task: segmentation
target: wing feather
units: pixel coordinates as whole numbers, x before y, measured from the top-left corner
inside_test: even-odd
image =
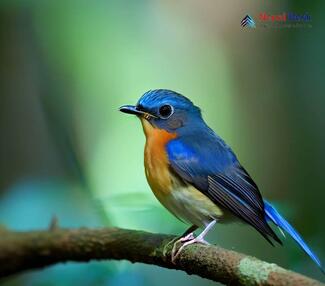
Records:
[[[246,171],[240,164],[231,149],[217,136],[209,133],[207,136],[196,136],[174,139],[167,144],[167,151],[172,170],[185,181],[193,185],[218,205],[223,207],[228,210],[236,216],[252,226],[257,230],[272,244],[270,237],[280,243],[281,242],[266,221],[265,216],[264,203],[257,186]]]

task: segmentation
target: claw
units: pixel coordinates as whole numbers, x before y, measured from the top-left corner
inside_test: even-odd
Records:
[[[176,248],[175,246],[178,241],[175,242],[174,245],[172,253],[172,263],[175,264],[177,258],[186,246],[196,243],[200,243],[203,244],[208,245],[210,244],[206,241],[205,241],[203,237],[199,236],[198,237],[191,239],[187,241],[179,248],[177,252],[176,253]],[[175,251],[174,249],[175,247]]]
[[[166,256],[168,248],[168,246],[172,243],[176,243],[177,239],[177,237],[174,238],[167,243],[164,247],[163,252],[163,256]]]
[[[195,243],[199,243],[207,245],[209,245],[210,244],[206,241],[204,239],[205,236],[214,225],[216,222],[216,220],[214,220],[207,224],[205,228],[198,237],[195,238],[193,232],[192,232],[181,238],[175,241],[175,242],[172,250],[171,257],[172,262],[174,265],[177,258],[185,247],[191,244]],[[180,242],[184,242],[184,243],[176,252],[177,246],[177,244]]]
[[[175,255],[175,251],[176,253],[178,243],[181,243],[189,241],[194,239],[195,237],[193,233],[190,233],[186,235],[187,236],[182,237],[175,241],[173,246],[171,254],[172,260],[173,262],[173,258]]]
[[[164,247],[163,252],[163,256],[166,256],[168,248],[169,245],[173,243],[172,253],[172,257],[175,252],[176,252],[178,242],[179,243],[181,243],[194,239],[195,237],[193,233],[194,232],[192,232],[183,237],[178,238],[174,238],[167,243]]]
[[[195,238],[193,231],[192,233],[190,233],[184,237],[180,238],[180,242],[185,242],[191,240]]]

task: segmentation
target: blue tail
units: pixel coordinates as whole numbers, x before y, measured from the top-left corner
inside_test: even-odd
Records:
[[[266,216],[267,220],[270,220],[281,229],[289,234],[298,244],[309,256],[318,266],[325,275],[325,272],[319,259],[308,246],[304,241],[297,231],[285,220],[271,204],[264,200]]]

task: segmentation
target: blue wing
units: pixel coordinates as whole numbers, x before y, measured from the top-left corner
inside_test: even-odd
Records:
[[[223,140],[216,135],[211,132],[196,134],[194,132],[190,135],[175,139],[169,142],[166,147],[170,163],[174,172],[186,182],[193,185],[218,205],[228,210],[236,216],[251,225],[256,229],[272,244],[270,237],[281,244],[282,243],[267,223],[265,218],[264,203],[261,195],[256,185],[245,170],[240,164],[231,149],[225,144]]]

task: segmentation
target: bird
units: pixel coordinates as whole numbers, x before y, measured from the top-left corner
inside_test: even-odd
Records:
[[[150,90],[143,94],[135,105],[124,105],[119,108],[120,112],[135,115],[140,119],[146,139],[144,154],[145,175],[152,191],[160,203],[176,217],[191,226],[174,242],[171,254],[171,258],[174,264],[186,246],[196,243],[209,244],[204,238],[216,223],[224,223],[238,221],[248,224],[256,230],[272,245],[276,242],[282,245],[282,241],[271,227],[271,223],[279,228],[282,234],[288,233],[321,270],[324,274],[324,270],[320,260],[299,234],[277,210],[268,201],[263,199],[258,187],[246,170],[241,164],[235,154],[225,141],[212,130],[203,119],[200,108],[193,104],[191,100],[177,92],[166,89]],[[199,228],[203,228],[202,232],[197,236],[193,233]]]

